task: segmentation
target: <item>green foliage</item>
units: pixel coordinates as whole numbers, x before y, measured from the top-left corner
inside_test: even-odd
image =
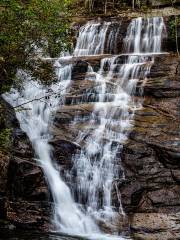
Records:
[[[90,12],[95,11],[98,9],[96,8],[101,8],[101,10],[105,12],[108,9],[116,9],[131,8],[144,8],[149,7],[149,1],[147,0],[115,0],[111,1],[105,0],[85,0],[85,6],[89,11]]]
[[[67,35],[69,26],[67,21],[65,17],[66,7],[65,1],[61,0],[53,0],[49,1],[41,0],[37,0],[27,1],[25,5],[20,1],[11,0],[7,1],[2,0],[1,7],[0,17],[2,25],[2,29],[0,39],[0,43],[4,45],[3,52],[7,54],[2,56],[7,58],[11,52],[16,50],[24,52],[25,49],[32,50],[30,47],[33,43],[40,47],[42,46],[42,39],[46,40],[49,50],[53,44],[57,47],[53,46],[53,51],[49,53],[53,55],[57,54],[57,51],[60,51],[66,47],[66,43],[64,41]]]
[[[11,145],[11,143],[12,137],[11,139],[12,134],[12,130],[10,125],[9,124],[9,117],[10,112],[7,106],[4,101],[0,97],[0,153],[2,152],[6,153],[8,152]]]
[[[2,129],[0,133],[0,150],[4,152],[8,150],[10,145],[11,141],[10,142],[11,134],[12,130],[8,128],[4,128],[6,129]]]
[[[180,16],[173,16],[171,17],[170,17],[167,25],[168,29],[169,39],[173,50],[177,49],[176,50],[179,55],[179,45],[180,47],[179,38],[179,34],[178,32],[180,28]]]
[[[169,35],[172,40],[173,38],[175,42],[176,34],[176,30],[177,26],[180,26],[180,16],[174,16],[170,18],[168,22],[169,31]]]
[[[53,57],[58,56],[60,52],[70,48],[69,27],[69,23],[67,19],[67,9],[72,0],[28,0],[24,1],[18,0],[1,0],[0,7],[0,20],[1,24],[0,43],[0,80],[1,86],[10,84],[13,80],[17,67],[24,66],[28,57],[33,54],[35,48],[42,49],[43,52]],[[5,90],[0,89],[0,93]]]
[[[57,76],[53,67],[52,63],[41,61],[40,59],[35,61],[30,61],[28,66],[29,74],[36,79],[39,79],[43,84],[47,85],[51,85],[52,83],[57,81]]]

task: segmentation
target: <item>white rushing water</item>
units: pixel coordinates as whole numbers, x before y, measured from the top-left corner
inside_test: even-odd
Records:
[[[118,25],[111,22],[100,22],[90,21],[85,25],[80,28],[79,33],[79,37],[78,37],[76,46],[73,54],[74,56],[95,55],[102,54],[106,51],[116,50],[115,49],[119,31],[120,23]]]
[[[96,79],[90,81],[95,81],[96,87],[96,101],[93,112],[90,119],[90,125],[95,126],[94,130],[82,132],[77,138],[77,142],[85,139],[83,148],[80,153],[76,154],[73,159],[74,163],[72,171],[76,171],[77,175],[77,183],[74,183],[74,189],[77,193],[78,203],[86,202],[86,206],[84,210],[80,209],[73,198],[69,188],[62,179],[59,172],[52,158],[52,150],[49,141],[52,137],[49,133],[49,127],[53,119],[53,115],[63,102],[71,81],[72,64],[63,66],[56,61],[57,73],[59,81],[49,86],[44,86],[37,80],[32,79],[26,72],[19,70],[17,76],[23,81],[23,85],[21,89],[13,89],[8,93],[4,94],[4,98],[14,107],[21,105],[16,113],[16,115],[20,123],[22,130],[26,132],[32,143],[35,151],[36,158],[43,170],[48,182],[53,197],[54,205],[54,218],[53,220],[57,230],[69,234],[86,236],[92,239],[122,239],[121,237],[105,235],[101,232],[94,219],[109,221],[114,217],[117,210],[113,208],[112,191],[115,189],[119,203],[119,213],[124,214],[121,204],[121,196],[115,181],[124,177],[121,165],[120,154],[122,150],[123,144],[127,139],[129,130],[131,129],[134,110],[139,107],[138,103],[134,101],[132,95],[135,91],[136,85],[139,79],[145,79],[153,62],[153,58],[142,54],[141,56],[128,56],[123,59],[123,64],[121,57],[106,58],[101,61],[101,66],[99,72],[94,74]],[[128,28],[127,35],[125,39],[125,52],[134,54],[139,53],[159,53],[161,48],[161,41],[165,28],[164,23],[162,18],[152,18],[144,20],[141,17],[132,21]],[[79,35],[74,53],[75,56],[103,54],[106,43],[109,48],[114,48],[114,42],[118,37],[118,33],[108,29],[112,23],[94,23],[90,22],[80,29]],[[89,65],[89,71],[93,72],[93,68]]]
[[[23,78],[23,86],[21,91],[14,89],[3,97],[13,106],[18,106],[27,102],[21,110],[20,106],[16,114],[16,115],[20,123],[22,130],[26,132],[33,145],[38,163],[42,166],[52,193],[55,207],[54,212],[54,221],[56,228],[61,230],[62,232],[76,234],[80,233],[85,234],[88,232],[97,232],[97,228],[91,219],[80,211],[76,205],[72,197],[69,189],[61,177],[53,162],[53,160],[51,156],[52,150],[48,142],[51,137],[49,134],[49,127],[52,117],[52,113],[56,110],[59,105],[60,101],[63,101],[63,96],[70,81],[69,71],[68,66],[59,73],[61,77],[66,77],[57,83],[52,85],[48,88],[35,81],[23,71],[19,71],[17,75],[22,81]],[[61,93],[61,98],[57,97]],[[34,99],[40,99],[35,102]],[[32,102],[28,101],[32,100]]]
[[[116,183],[118,179],[124,178],[119,156],[122,150],[122,145],[127,139],[129,130],[131,129],[133,117],[133,112],[141,105],[136,101],[135,103],[132,96],[136,87],[137,81],[146,79],[150,71],[153,61],[152,53],[160,53],[162,36],[165,31],[165,26],[162,18],[155,18],[145,19],[139,18],[132,21],[128,28],[126,37],[124,40],[124,52],[133,54],[125,57],[124,62],[120,61],[122,57],[118,56],[102,60],[100,69],[96,75],[95,80],[97,84],[96,91],[96,101],[89,125],[96,126],[90,131],[81,132],[77,139],[79,142],[84,141],[84,145],[82,151],[76,154],[73,160],[74,164],[71,175],[76,171],[77,179],[77,186],[73,189],[76,193],[79,202],[86,203],[88,212],[99,220],[108,221],[116,216],[117,209],[113,209],[112,193],[115,189],[119,203],[119,213],[124,214],[121,202],[121,198]],[[79,45],[82,42],[79,36]],[[139,56],[134,55],[139,53]]]
[[[166,29],[163,18],[161,17],[156,17],[144,19],[140,17],[141,18],[134,19],[130,24],[127,30],[127,34],[125,40],[124,38],[125,52],[130,53],[128,52],[141,53],[161,53],[162,37],[166,37]]]

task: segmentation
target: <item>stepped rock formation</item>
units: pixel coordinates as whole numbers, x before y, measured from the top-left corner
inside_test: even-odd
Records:
[[[122,163],[126,178],[118,183],[118,187],[121,193],[122,204],[129,219],[128,225],[135,234],[143,239],[178,239],[180,231],[180,226],[178,223],[180,209],[179,205],[180,193],[179,180],[180,182],[180,148],[179,144],[180,138],[179,134],[180,130],[180,103],[179,99],[180,95],[179,74],[180,59],[176,55],[160,56],[155,58],[155,63],[152,68],[150,75],[143,87],[144,95],[143,109],[135,111],[135,123],[128,140],[123,149],[122,156]],[[70,125],[71,121],[77,113],[81,116],[88,116],[92,110],[92,103],[86,104],[68,105],[72,100],[81,99],[84,91],[90,92],[93,87],[93,82],[85,80],[81,80],[75,79],[71,86],[72,91],[66,99],[66,105],[57,112],[53,128],[54,138],[52,143],[55,148],[55,155],[59,163],[63,166],[62,173],[71,167],[71,155],[78,146],[74,144],[77,134],[81,130],[87,126],[84,124]],[[137,96],[139,91],[137,87]],[[80,67],[83,64],[79,63]],[[144,236],[144,231],[147,236]],[[163,233],[156,233],[159,231]]]
[[[134,126],[130,132],[129,138],[124,146],[120,156],[125,178],[117,180],[116,184],[121,194],[122,205],[127,216],[120,219],[118,227],[119,232],[127,231],[132,233],[138,239],[178,239],[180,232],[180,189],[179,185],[180,181],[180,69],[180,58],[174,53],[173,54],[155,56],[155,62],[152,67],[147,80],[143,82],[139,81],[135,94],[135,98],[139,100],[143,99],[143,107],[135,111],[134,120]],[[11,158],[6,160],[0,161],[0,174],[3,170],[4,177],[1,173],[0,184],[1,188],[0,193],[0,216],[16,226],[22,228],[40,229],[46,231],[51,225],[50,216],[52,211],[50,204],[52,197],[50,193],[42,171],[34,159],[34,155],[31,144],[27,136],[20,128],[15,116],[14,110],[1,99],[1,103],[5,106],[5,113],[7,116],[7,123],[13,130],[13,137],[14,139]],[[90,72],[86,74],[89,64],[95,69],[99,69],[100,61],[103,55],[95,56],[90,59],[79,59],[73,66],[71,86],[65,100],[65,104],[57,110],[51,132],[53,136],[50,143],[54,148],[54,156],[57,162],[61,167],[61,174],[71,189],[71,182],[67,177],[66,173],[72,168],[72,156],[82,148],[83,141],[77,144],[76,140],[78,133],[87,127],[86,122],[72,124],[72,120],[77,116],[86,118],[87,122],[93,110],[93,105],[96,100],[93,96],[94,88],[94,82],[88,79],[92,77]],[[121,44],[126,31],[124,27],[119,33],[121,37]],[[170,49],[169,38],[165,45],[167,52]],[[114,196],[113,200],[116,206],[117,199],[115,192],[111,195]],[[143,96],[139,95],[143,88]],[[122,56],[122,61],[126,58]],[[110,81],[108,84],[112,87]]]

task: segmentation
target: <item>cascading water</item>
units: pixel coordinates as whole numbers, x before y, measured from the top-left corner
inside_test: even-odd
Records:
[[[69,189],[65,183],[61,178],[52,160],[52,150],[48,142],[51,137],[49,134],[49,124],[52,118],[52,112],[54,112],[59,105],[60,101],[63,101],[63,96],[69,83],[69,70],[71,69],[62,68],[60,72],[61,81],[55,84],[48,88],[38,83],[38,81],[33,81],[29,75],[22,71],[19,71],[17,75],[21,80],[24,79],[24,83],[21,91],[14,89],[3,97],[13,106],[26,106],[15,113],[20,123],[22,130],[26,132],[33,145],[38,162],[42,167],[47,178],[53,197],[55,209],[54,210],[54,222],[57,229],[61,229],[62,232],[76,234],[80,233],[85,234],[90,230],[90,232],[97,232],[98,229],[91,219],[80,211],[76,205],[72,197]],[[62,98],[57,97],[60,93]],[[62,77],[66,77],[66,79],[62,79]],[[29,102],[31,98],[33,102]]]
[[[119,200],[120,213],[124,214],[121,204],[120,194],[117,189],[116,180],[124,178],[120,160],[120,154],[122,150],[123,144],[127,139],[129,130],[131,129],[134,110],[140,106],[139,102],[135,102],[132,97],[137,83],[140,79],[144,80],[147,76],[153,63],[153,59],[152,54],[160,53],[162,36],[165,31],[165,26],[162,18],[155,18],[145,19],[139,18],[132,21],[128,28],[127,35],[124,41],[124,51],[131,54],[124,57],[125,64],[121,64],[123,56],[117,56],[102,60],[100,69],[98,73],[94,73],[96,76],[95,80],[97,84],[95,97],[96,101],[89,125],[94,127],[89,127],[90,131],[81,132],[77,139],[79,143],[83,142],[83,146],[81,152],[76,154],[73,159],[74,165],[70,176],[74,173],[77,177],[77,185],[73,187],[79,203],[80,202],[86,202],[87,211],[99,220],[108,220],[116,215],[117,209],[114,210],[112,198],[113,187],[117,194],[117,200]],[[77,119],[76,121],[83,121],[83,119]]]
[[[128,53],[137,53],[135,54],[142,53],[160,53],[161,51],[161,44],[162,36],[166,37],[166,30],[163,18],[161,17],[154,17],[152,18],[146,18],[148,19],[139,18],[132,20],[127,30],[127,34],[124,40],[125,52]]]
[[[96,87],[96,101],[90,121],[90,125],[96,125],[96,129],[82,133],[77,139],[78,142],[86,139],[81,152],[76,154],[73,159],[74,163],[72,171],[76,171],[77,175],[77,184],[74,184],[74,191],[78,191],[78,200],[80,204],[82,200],[86,199],[86,210],[82,211],[75,202],[68,187],[61,177],[52,158],[52,149],[48,142],[51,138],[49,131],[49,126],[53,119],[52,115],[56,110],[64,101],[65,95],[71,82],[71,76],[72,64],[63,66],[56,62],[57,72],[59,81],[48,87],[41,84],[36,80],[32,79],[29,75],[21,70],[19,70],[17,75],[23,82],[22,90],[12,89],[10,93],[4,94],[4,98],[14,107],[19,106],[20,110],[16,112],[17,117],[20,123],[22,130],[26,132],[32,143],[36,154],[36,158],[44,171],[54,200],[54,222],[57,230],[65,233],[79,235],[85,235],[93,239],[121,239],[123,238],[102,234],[93,217],[108,219],[114,215],[111,193],[114,186],[117,191],[121,213],[123,213],[120,194],[115,183],[118,178],[124,178],[123,173],[120,163],[119,155],[122,149],[122,145],[127,138],[128,132],[131,127],[133,116],[133,112],[137,107],[137,103],[133,101],[132,94],[136,86],[138,79],[144,79],[149,72],[153,59],[143,55],[143,53],[159,53],[164,25],[162,18],[153,18],[145,20],[139,18],[132,21],[128,29],[127,35],[125,39],[125,51],[134,53],[142,56],[127,56],[125,64],[122,64],[120,55],[115,57],[102,60],[100,69],[96,75],[95,81]],[[118,34],[108,30],[111,23],[93,23],[91,22],[80,29],[80,33],[73,56],[104,54],[104,46],[114,44],[112,39],[117,39]],[[108,43],[105,42],[108,37]],[[88,68],[92,71],[92,67]]]
[[[86,24],[86,25],[81,27],[79,31],[79,38],[78,36],[76,47],[74,51],[73,55],[78,56],[91,55],[104,54],[105,52],[105,48],[110,54],[110,51],[114,50],[115,52],[116,43],[118,36],[120,24],[117,25],[117,24],[109,22],[97,22],[91,21]]]

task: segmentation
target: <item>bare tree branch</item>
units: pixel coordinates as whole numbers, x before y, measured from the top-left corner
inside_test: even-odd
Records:
[[[60,94],[60,92],[61,92],[65,89],[60,90],[62,91],[57,92],[53,92],[50,94],[43,96],[39,98],[35,98],[33,99],[18,105],[13,107],[15,109],[23,106],[29,103],[36,101],[42,101],[40,100],[48,98],[54,95],[55,96]]]

